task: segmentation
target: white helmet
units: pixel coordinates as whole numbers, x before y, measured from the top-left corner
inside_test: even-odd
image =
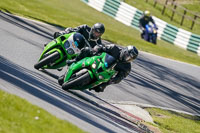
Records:
[[[144,16],[146,17],[150,17],[151,15],[150,11],[146,10],[145,12],[144,10]]]

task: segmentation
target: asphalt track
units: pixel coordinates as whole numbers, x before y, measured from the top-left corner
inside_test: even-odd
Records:
[[[43,44],[50,41],[54,32],[60,30],[60,29],[50,25],[37,23],[0,12],[0,76],[0,88],[24,98],[33,103],[47,110],[58,117],[70,121],[84,130],[90,132],[142,132],[136,126],[123,118],[111,110],[102,106],[98,106],[96,103],[103,105],[108,103],[106,102],[118,103],[135,104],[135,103],[152,105],[184,111],[194,114],[200,114],[200,67],[167,59],[141,52],[137,60],[132,65],[132,70],[130,75],[118,85],[111,85],[102,93],[98,93],[86,91],[80,92],[81,91],[64,92],[57,83],[56,78],[65,72],[66,69],[60,72],[53,70],[49,70],[49,75],[45,73],[36,70],[32,67],[39,57],[43,49]],[[85,97],[95,102],[93,104],[85,100],[81,97]]]

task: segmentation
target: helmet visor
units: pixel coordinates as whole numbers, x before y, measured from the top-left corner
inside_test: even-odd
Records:
[[[136,58],[138,54],[136,51],[135,52],[132,46],[128,46],[124,51],[123,56],[124,57],[122,57],[124,61],[129,62],[133,61],[135,58],[136,60]]]
[[[96,38],[96,39],[101,37],[102,35],[103,34],[99,32],[94,29],[92,29],[92,33],[94,38]]]
[[[130,53],[129,53],[127,49],[125,52],[124,50],[123,59],[123,60],[128,62],[132,60]]]

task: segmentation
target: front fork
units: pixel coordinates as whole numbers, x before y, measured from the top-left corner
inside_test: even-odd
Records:
[[[44,54],[44,56],[47,54],[49,55],[55,52],[58,52],[60,56],[59,59],[58,58],[55,62],[55,64],[61,61],[64,57],[64,56],[61,50],[56,48],[57,49],[53,49],[48,52],[48,53]]]

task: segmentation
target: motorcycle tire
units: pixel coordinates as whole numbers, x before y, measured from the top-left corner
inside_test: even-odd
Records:
[[[60,56],[59,52],[55,52],[51,54],[44,58],[34,65],[35,70],[36,69],[39,69],[46,65],[50,64],[51,63],[60,58]]]
[[[82,74],[84,75],[78,76],[74,78],[68,82],[67,82],[62,85],[62,89],[65,90],[73,89],[73,88],[86,85],[92,81],[91,76],[90,78],[89,72],[85,72],[87,73]]]
[[[156,45],[157,43],[156,38],[153,38],[152,41],[152,43]]]

